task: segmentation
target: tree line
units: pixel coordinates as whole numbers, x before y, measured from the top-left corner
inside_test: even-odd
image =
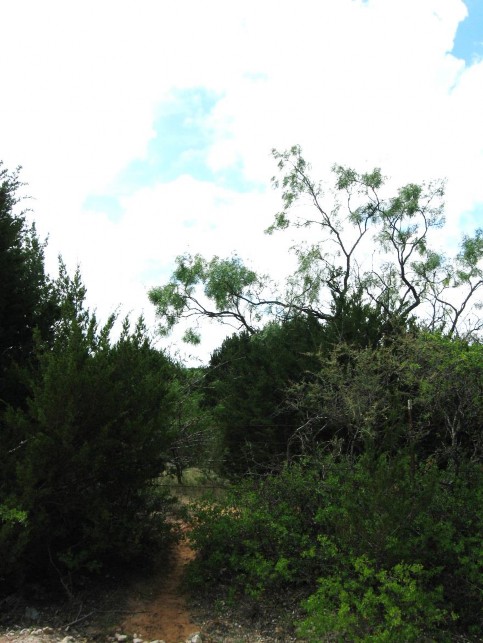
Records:
[[[182,483],[184,468],[195,465],[223,475],[233,490],[226,498],[197,506],[193,536],[198,555],[190,571],[193,584],[216,583],[227,598],[242,593],[261,603],[273,592],[294,592],[302,601],[304,616],[297,625],[300,635],[315,642],[331,635],[346,640],[443,640],[461,632],[477,637],[481,604],[481,469],[483,414],[483,362],[479,292],[483,284],[483,230],[464,237],[452,258],[435,249],[431,234],[444,224],[444,184],[407,185],[388,197],[380,169],[365,174],[334,165],[332,190],[315,181],[299,147],[273,154],[280,174],[272,182],[281,191],[282,207],[267,233],[304,228],[310,241],[294,247],[298,267],[281,287],[236,257],[207,259],[199,255],[178,257],[171,280],[149,293],[164,334],[185,318],[194,321],[184,338],[199,343],[204,318],[238,326],[213,353],[206,367],[188,368],[153,347],[143,320],[124,320],[119,337],[113,338],[114,314],[103,326],[85,305],[86,293],[79,270],[70,276],[62,260],[55,280],[44,272],[44,246],[19,206],[20,174],[0,169],[0,450],[0,581],[3,594],[45,578],[72,593],[79,578],[167,551],[174,536],[167,519],[173,503],[158,479],[168,466]]]
[[[86,292],[79,270],[71,276],[61,260],[58,278],[52,279],[44,270],[44,246],[39,240],[34,226],[29,225],[18,196],[21,185],[18,172],[10,173],[2,167],[0,178],[0,452],[0,582],[3,593],[37,582],[60,585],[72,593],[78,578],[105,570],[109,566],[141,559],[156,548],[166,549],[172,537],[165,521],[170,502],[156,481],[163,470],[175,439],[174,410],[179,398],[175,390],[181,368],[152,345],[143,320],[124,319],[119,337],[113,338],[114,314],[102,325],[86,306]]]
[[[193,584],[215,583],[229,602],[239,595],[252,596],[255,610],[272,596],[298,595],[302,611],[294,630],[305,640],[405,641],[452,640],[458,636],[481,636],[481,600],[483,372],[481,294],[483,283],[483,229],[462,237],[453,257],[440,251],[433,234],[444,226],[444,183],[409,184],[388,195],[380,169],[365,173],[334,165],[332,188],[315,181],[299,147],[273,154],[280,173],[272,181],[281,192],[282,206],[267,234],[294,228],[306,230],[309,241],[293,246],[298,268],[280,287],[267,275],[259,274],[236,255],[226,258],[182,254],[168,283],[150,291],[150,300],[156,306],[163,333],[182,321],[189,321],[186,341],[200,342],[204,319],[239,327],[213,354],[207,371],[206,403],[224,440],[223,472],[237,482],[224,502],[200,504],[193,533],[198,555],[190,573]]]

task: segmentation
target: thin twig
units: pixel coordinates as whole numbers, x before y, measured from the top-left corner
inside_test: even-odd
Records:
[[[80,618],[77,618],[73,621],[67,624],[63,630],[68,631],[71,626],[76,624],[86,619],[93,614],[98,610],[95,609]]]
[[[73,621],[69,623],[65,626],[64,631],[68,631],[70,627],[81,622],[91,616],[95,613],[105,613],[128,614],[140,614],[147,613],[147,610],[139,610],[135,611],[129,610],[105,610],[95,609],[80,618],[77,618]]]

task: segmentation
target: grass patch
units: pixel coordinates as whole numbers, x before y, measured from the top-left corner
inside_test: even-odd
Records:
[[[183,471],[182,480],[181,485],[177,480],[175,475],[168,473],[164,473],[160,478],[160,485],[164,487],[176,498],[181,502],[188,502],[201,499],[205,496],[212,496],[218,499],[224,498],[229,487],[228,481],[224,479],[214,472],[210,470],[206,470],[195,467],[190,467]]]

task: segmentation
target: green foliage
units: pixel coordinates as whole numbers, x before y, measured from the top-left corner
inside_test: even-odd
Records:
[[[313,560],[306,550],[310,547],[311,502],[306,497],[315,487],[314,481],[301,475],[299,469],[285,470],[282,477],[269,477],[258,485],[248,481],[241,482],[221,501],[214,503],[211,499],[199,505],[194,515],[194,527],[191,537],[199,556],[190,568],[190,580],[196,584],[219,582],[228,584],[231,588],[248,594],[253,597],[259,597],[271,591],[276,592],[286,585],[293,586],[304,585],[313,574]]]
[[[474,238],[471,238],[467,236],[464,237],[461,250],[458,256],[459,262],[471,270],[477,270],[477,267],[483,253],[483,229],[479,228],[476,232]]]
[[[361,173],[351,168],[334,165],[332,186],[325,188],[312,178],[310,166],[304,158],[298,145],[284,152],[272,151],[280,174],[272,179],[274,187],[281,190],[282,209],[266,232],[270,234],[291,227],[310,229],[310,242],[293,247],[299,266],[282,287],[274,285],[267,276],[257,274],[245,266],[239,258],[206,260],[199,255],[178,257],[177,266],[169,283],[150,292],[150,299],[156,307],[162,332],[167,333],[182,319],[199,321],[203,318],[234,324],[253,334],[269,321],[289,319],[303,315],[327,322],[340,321],[351,302],[357,301],[360,308],[368,311],[384,325],[387,331],[405,329],[417,320],[431,331],[445,332],[448,336],[478,337],[481,328],[478,312],[477,292],[483,285],[483,246],[481,229],[474,236],[464,238],[455,257],[448,258],[431,247],[431,233],[444,224],[443,203],[445,182],[439,181],[422,184],[409,183],[398,190],[395,196],[386,196],[385,180],[379,168]]]
[[[47,341],[51,326],[58,315],[52,284],[46,275],[44,269],[44,245],[38,239],[34,225],[28,225],[25,211],[18,211],[20,199],[18,194],[22,187],[19,177],[19,170],[11,174],[0,163],[0,392],[0,414],[7,404],[21,404],[24,400],[25,392],[20,380],[19,370],[31,361],[34,344],[34,328]]]
[[[178,483],[182,483],[184,469],[194,466],[209,472],[216,471],[220,465],[222,444],[220,432],[217,428],[211,411],[204,402],[206,389],[208,385],[205,369],[188,368],[178,365],[175,375],[169,384],[169,398],[172,404],[168,433],[169,437],[169,444],[166,454],[166,459],[174,468]]]
[[[25,408],[28,392],[25,380],[26,371],[35,368],[35,336],[41,337],[46,344],[50,341],[52,327],[59,315],[58,304],[53,285],[44,271],[44,245],[38,239],[34,225],[27,222],[27,213],[19,208],[21,199],[19,194],[23,186],[19,178],[19,169],[10,174],[0,161],[0,463],[0,548],[2,560],[0,568],[15,566],[28,530],[27,514],[16,495],[16,461],[26,444],[23,434],[12,430],[5,421],[6,410],[11,406]]]
[[[332,324],[311,328],[302,321],[269,326],[261,334],[235,336],[226,341],[212,359],[215,418],[224,423],[229,454],[233,453],[233,471],[245,460],[245,474],[271,470],[271,475],[238,485],[224,503],[201,506],[193,536],[199,555],[192,570],[195,580],[221,584],[259,599],[266,594],[298,590],[310,597],[302,630],[309,640],[320,640],[325,634],[351,640],[420,640],[430,636],[451,640],[453,632],[477,633],[481,609],[482,503],[481,439],[483,426],[483,358],[481,344],[418,331],[370,335],[368,322],[356,301],[351,341],[337,343],[338,327]],[[273,408],[295,421],[279,443],[280,432],[271,435],[268,421],[258,437],[250,420],[276,417]],[[286,468],[273,457],[275,448],[285,453]],[[252,464],[243,449],[249,444]]]
[[[196,345],[200,344],[201,340],[200,334],[196,332],[192,329],[187,329],[184,334],[183,337],[183,341],[189,344]]]
[[[126,319],[118,340],[111,344],[110,336],[114,318],[101,328],[83,304],[85,292],[78,273],[71,280],[62,266],[58,289],[61,299],[62,318],[55,327],[53,342],[48,346],[39,338],[36,350],[37,369],[29,376],[29,396],[26,408],[10,407],[5,415],[5,427],[23,446],[6,456],[17,472],[9,501],[27,516],[25,526],[8,524],[0,526],[0,575],[6,583],[18,583],[35,578],[60,580],[64,586],[70,585],[70,574],[94,572],[110,562],[128,561],[147,552],[156,540],[167,538],[169,530],[164,520],[168,504],[154,483],[163,466],[162,452],[167,448],[169,419],[171,404],[168,393],[173,369],[165,356],[151,347],[141,319],[132,332]]]
[[[382,569],[378,571],[364,555],[349,562],[345,572],[323,577],[319,580],[319,589],[304,603],[308,615],[299,626],[299,634],[308,641],[320,641],[325,636],[336,637],[341,640],[391,642],[423,640],[446,616],[442,603],[441,587],[427,592],[427,574],[420,564],[399,564],[388,570]]]
[[[368,308],[355,301],[350,301],[333,321],[323,324],[312,317],[301,316],[279,323],[270,323],[253,335],[245,332],[227,338],[213,354],[207,373],[206,405],[213,410],[213,420],[224,437],[225,453],[224,474],[230,477],[251,473],[264,473],[279,469],[283,463],[311,450],[315,439],[330,439],[338,432],[345,429],[336,418],[340,410],[334,409],[332,426],[327,426],[327,419],[334,402],[328,390],[330,378],[323,373],[319,373],[321,362],[332,374],[334,367],[329,358],[322,358],[338,351],[333,346],[345,340],[355,347],[376,347],[384,331],[383,322]],[[327,390],[328,403],[321,403],[316,392],[322,379]],[[358,380],[366,391],[372,382],[361,371]],[[374,358],[368,350],[367,359],[372,369]],[[350,378],[350,373],[336,375],[339,378]],[[374,390],[371,394],[372,399],[379,394]],[[357,388],[356,381],[348,385]],[[358,421],[354,417],[352,426]]]
[[[415,459],[433,456],[442,464],[450,460],[455,464],[460,460],[481,458],[483,426],[483,356],[481,344],[446,338],[439,335],[414,332],[386,338],[382,344],[359,347],[345,343],[336,344],[331,350],[319,353],[319,364],[310,378],[293,384],[287,394],[292,405],[306,418],[305,429],[300,429],[299,434],[319,428],[318,436],[328,442],[336,440],[344,452],[355,454],[363,452],[385,453],[412,452]]]
[[[215,257],[208,261],[199,255],[186,255],[177,257],[175,270],[170,282],[162,287],[150,289],[149,298],[156,307],[158,317],[160,321],[159,330],[162,335],[167,335],[183,317],[188,307],[193,306],[193,314],[204,315],[216,319],[232,318],[238,321],[241,327],[252,330],[249,317],[243,314],[240,305],[243,299],[251,298],[261,286],[261,282],[255,273],[246,267],[238,257],[223,259]],[[191,328],[185,334],[185,342],[199,343],[199,335]],[[209,300],[213,301],[216,310],[210,312],[205,305]],[[198,293],[199,285],[203,285],[203,293]]]
[[[195,526],[192,536],[198,555],[191,572],[194,581],[216,583],[259,598],[265,594],[297,589],[310,597],[302,630],[316,641],[327,631],[344,638],[378,636],[380,640],[418,640],[437,627],[442,634],[456,628],[469,632],[478,627],[478,615],[481,611],[481,549],[482,519],[480,509],[483,489],[480,466],[468,465],[457,474],[439,469],[429,461],[412,473],[410,459],[402,456],[375,459],[365,456],[354,461],[317,456],[287,468],[281,474],[238,486],[222,504],[204,503],[195,515]]]
[[[456,468],[467,460],[480,461],[483,455],[483,344],[477,342],[469,343],[456,339],[451,340],[434,334],[423,336],[413,342],[409,340],[406,350],[404,376],[408,384],[414,392],[413,413],[414,431],[421,436],[421,448],[428,454],[433,453],[440,462],[449,463]]]
[[[443,225],[443,182],[407,185],[387,197],[381,170],[364,173],[334,165],[334,188],[327,190],[314,180],[298,146],[274,155],[280,173],[273,186],[281,190],[282,207],[268,233],[293,227],[310,229],[311,242],[294,247],[298,265],[282,290],[233,260],[181,258],[170,284],[151,298],[166,329],[183,318],[206,318],[237,323],[240,334],[227,339],[213,356],[207,376],[211,387],[205,399],[225,437],[227,476],[254,475],[251,481],[237,486],[224,504],[208,503],[198,509],[193,537],[199,553],[191,572],[196,581],[220,582],[256,598],[294,588],[311,597],[301,630],[315,641],[324,636],[353,640],[416,640],[435,635],[450,638],[453,632],[477,633],[481,601],[481,477],[483,373],[477,295],[483,284],[481,231],[464,238],[455,257],[449,258],[431,246],[431,232]]]
[[[241,591],[256,600],[288,590],[306,598],[299,633],[308,639],[406,641],[480,633],[482,541],[483,357],[476,296],[483,283],[483,231],[464,238],[453,260],[431,247],[430,231],[443,225],[443,183],[405,185],[392,197],[385,196],[381,169],[366,173],[334,165],[334,189],[326,192],[313,178],[298,146],[274,154],[280,175],[273,185],[281,189],[282,207],[268,233],[293,227],[310,228],[312,241],[294,248],[299,265],[281,292],[236,257],[207,260],[199,255],[179,257],[170,283],[149,292],[165,334],[186,317],[234,322],[239,330],[216,350],[207,369],[189,369],[174,365],[150,344],[142,319],[133,329],[126,318],[118,340],[112,340],[115,315],[102,327],[85,306],[85,290],[78,270],[71,279],[62,263],[56,284],[44,275],[43,246],[21,212],[17,214],[19,179],[0,168],[0,502],[0,580],[2,592],[36,579],[59,581],[68,591],[79,575],[99,573],[106,565],[132,561],[165,548],[171,537],[166,515],[170,502],[156,481],[165,466],[174,464],[179,483],[187,466],[219,471],[239,481],[222,501],[207,500],[196,508],[192,536],[198,554],[190,570],[192,582],[221,584],[232,597]],[[200,342],[198,329],[187,328],[185,341]]]
[[[3,523],[10,523],[25,524],[27,517],[26,512],[13,508],[9,508],[4,505],[0,505],[0,521]]]
[[[286,406],[286,389],[290,382],[298,380],[306,375],[306,371],[316,367],[318,361],[314,356],[324,338],[322,326],[316,320],[299,318],[284,323],[267,325],[262,331],[253,335],[243,333],[227,338],[212,356],[207,374],[207,403],[213,410],[214,419],[224,438],[225,451],[224,472],[231,477],[249,472],[263,472],[279,468],[286,459],[299,452],[299,444],[290,442],[295,430],[303,420],[297,411]]]

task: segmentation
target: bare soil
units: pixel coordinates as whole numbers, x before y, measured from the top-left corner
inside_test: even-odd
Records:
[[[167,643],[178,643],[185,640],[192,634],[200,631],[201,626],[195,622],[187,607],[186,597],[181,588],[184,569],[187,563],[194,557],[194,553],[185,538],[176,547],[172,566],[166,576],[154,578],[151,584],[142,583],[140,587],[133,590],[127,608],[128,614],[119,622],[119,630],[129,634],[137,634],[139,638],[150,641],[158,639],[163,640]]]
[[[186,525],[181,525],[185,535],[175,547],[170,558],[170,567],[163,566],[125,582],[108,586],[63,605],[34,603],[38,616],[33,620],[26,617],[28,604],[19,600],[3,606],[4,614],[0,621],[0,643],[79,643],[116,641],[115,634],[125,634],[131,642],[135,636],[147,642],[156,640],[172,643],[184,642],[193,634],[199,632],[204,643],[240,643],[285,642],[296,641],[291,630],[292,620],[286,610],[277,616],[261,613],[251,600],[239,600],[236,606],[224,604],[220,599],[216,588],[209,588],[200,596],[187,596],[182,583],[186,565],[195,555],[189,543]],[[277,596],[273,603],[279,602]]]

